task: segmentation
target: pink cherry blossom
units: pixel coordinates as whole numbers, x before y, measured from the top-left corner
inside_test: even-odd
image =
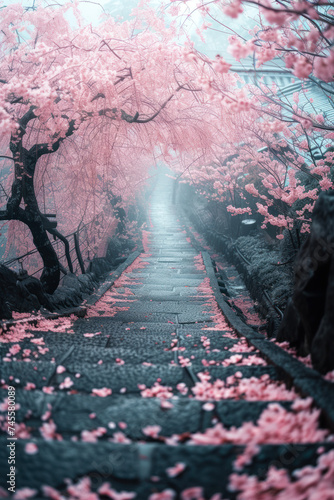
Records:
[[[27,454],[34,454],[38,453],[38,448],[36,444],[32,442],[26,444],[24,449]]]
[[[27,382],[25,386],[24,387],[25,390],[33,390],[37,387],[36,386],[35,384],[31,382]]]
[[[181,493],[181,500],[204,500],[203,489],[202,487],[193,487],[185,489]]]
[[[43,485],[42,488],[42,490],[46,498],[50,498],[53,500],[65,500],[65,497],[58,491],[52,487],[51,486]]]
[[[101,487],[98,489],[98,493],[112,499],[113,500],[131,500],[137,496],[138,495],[134,492],[124,492],[126,491],[118,492],[111,488],[109,483],[103,483]]]
[[[131,442],[131,439],[126,436],[123,432],[119,431],[114,433],[112,438],[109,439],[109,441],[117,443],[128,444],[132,443]]]
[[[95,388],[92,389],[92,394],[98,396],[102,397],[106,397],[112,394],[112,390],[109,388],[104,387],[99,389]]]
[[[166,471],[167,475],[170,477],[176,477],[182,473],[185,469],[186,468],[186,464],[182,462],[178,462],[172,467],[167,468]]]
[[[59,384],[59,388],[62,389],[67,389],[69,388],[74,384],[70,377],[66,377],[63,382]]]
[[[43,386],[42,391],[47,394],[52,394],[54,391],[54,387],[52,386]]]
[[[62,440],[62,436],[56,432],[56,424],[52,421],[54,420],[50,420],[47,422],[43,423],[39,430],[43,438],[47,441],[58,440]]]
[[[306,466],[294,472],[292,480],[285,469],[278,469],[271,465],[268,470],[267,477],[261,481],[255,476],[231,474],[230,478],[229,487],[230,491],[239,491],[238,498],[246,500],[253,498],[276,498],[280,499],[289,498],[331,498],[333,490],[334,472],[333,463],[334,453],[331,451],[320,456],[316,466]]]
[[[28,487],[24,487],[17,490],[13,496],[14,499],[17,500],[25,500],[34,497],[38,493],[36,489],[32,489]]]
[[[150,437],[153,438],[158,438],[158,434],[160,433],[161,429],[162,428],[158,425],[150,425],[143,428],[142,431],[145,435]]]
[[[165,490],[159,493],[155,493],[151,494],[148,498],[148,500],[174,500],[176,497],[176,493],[174,490],[170,489],[165,489]]]
[[[160,382],[155,382],[153,386],[150,388],[146,388],[146,387],[139,384],[139,388],[143,387],[141,390],[141,396],[144,398],[157,397],[161,399],[168,399],[172,397],[173,395],[172,388],[170,387],[164,386],[159,383]]]
[[[9,353],[15,356],[21,349],[20,345],[19,344],[15,344],[11,346],[9,350]]]

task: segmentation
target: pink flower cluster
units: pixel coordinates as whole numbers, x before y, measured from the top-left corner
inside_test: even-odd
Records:
[[[220,445],[225,443],[244,444],[261,444],[268,443],[272,444],[289,443],[312,443],[324,441],[328,437],[329,431],[326,429],[320,429],[318,425],[320,410],[310,408],[312,401],[310,398],[306,400],[298,400],[294,403],[289,411],[277,403],[271,403],[261,414],[258,420],[254,425],[252,422],[244,422],[240,428],[232,427],[227,430],[221,422],[217,423],[214,427],[206,429],[204,433],[198,433],[192,434],[189,444],[202,445]]]
[[[183,490],[180,494],[180,500],[205,500],[203,488],[194,486]],[[148,498],[148,500],[174,500],[177,498],[177,494],[174,490],[170,489],[166,489],[161,492],[151,494]],[[211,496],[209,500],[222,500],[221,493],[217,493]]]
[[[247,357],[245,357],[241,354],[234,354],[236,355],[230,357],[226,359],[221,362],[222,366],[239,365],[249,366],[254,365],[259,365],[266,366],[267,362],[262,358],[256,355],[252,355]]]
[[[274,381],[270,379],[269,375],[265,374],[258,378],[254,377],[248,378],[243,378],[241,372],[237,372],[233,375],[228,377],[225,381],[217,379],[213,382],[210,381],[211,377],[207,372],[198,373],[200,381],[191,389],[196,399],[202,401],[211,401],[209,400],[219,401],[223,399],[245,399],[251,401],[255,401],[260,400],[264,401],[283,400],[293,400],[298,397],[297,393],[292,389],[288,390],[282,382]]]
[[[138,388],[139,388],[141,392],[141,396],[144,398],[148,398],[155,397],[162,399],[168,399],[172,397],[173,395],[172,388],[170,387],[161,385],[159,382],[155,382],[153,386],[151,388],[147,388],[144,384],[138,384]]]
[[[41,488],[44,498],[49,498],[53,500],[99,500],[102,495],[113,500],[131,500],[136,497],[136,493],[124,491],[118,492],[111,487],[110,483],[104,483],[101,485],[96,493],[92,491],[91,479],[88,477],[84,477],[75,484],[68,480],[67,483],[66,492],[61,492],[52,487],[44,484]],[[22,488],[17,490],[14,496],[16,500],[26,499],[35,497],[38,493],[37,489]],[[0,497],[8,496],[2,494],[5,490],[0,489]]]
[[[99,437],[101,437],[106,434],[107,430],[103,427],[99,427],[90,431],[88,430],[83,430],[81,433],[81,440],[84,442],[90,442],[92,443],[97,442]]]
[[[274,498],[278,500],[295,499],[305,500],[333,499],[334,472],[334,452],[333,450],[321,455],[318,459],[316,466],[306,466],[293,472],[291,479],[286,469],[278,469],[273,466],[269,467],[266,479],[261,481],[255,476],[233,474],[230,476],[229,489],[234,492],[239,492],[237,496],[237,500],[270,500]]]

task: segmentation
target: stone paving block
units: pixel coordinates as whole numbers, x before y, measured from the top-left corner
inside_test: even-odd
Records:
[[[186,347],[185,353],[196,351],[201,352],[204,357],[206,349],[204,349],[202,344],[199,338],[191,337],[187,337],[182,335],[182,337],[179,342],[179,347]],[[235,340],[228,338],[224,338],[220,337],[211,342],[210,350],[212,350],[216,348],[222,351],[227,350],[237,344],[239,340]],[[189,332],[190,336],[193,333]]]
[[[114,363],[103,363],[103,365],[82,363],[76,361],[66,360],[62,365],[67,369],[64,373],[56,375],[52,381],[52,385],[58,388],[61,383],[68,377],[71,379],[72,383],[68,389],[86,393],[91,393],[93,389],[98,389],[106,387],[118,392],[122,389],[126,388],[127,393],[139,393],[138,384],[146,384],[147,387],[151,387],[159,378],[162,385],[175,386],[181,382],[187,382],[187,376],[184,370],[180,367],[169,365],[146,366],[138,365],[128,365],[115,366]],[[79,379],[74,375],[80,374]]]
[[[170,334],[166,334],[166,336],[160,335],[161,336],[149,334],[145,336],[143,335],[135,335],[131,337],[127,336],[119,337],[110,337],[109,342],[107,346],[109,348],[118,347],[134,349],[144,349],[148,350],[154,349],[160,346],[160,350],[164,350],[165,348],[169,348],[171,342]]]
[[[175,280],[175,285],[179,285],[182,280],[190,285],[190,286],[198,283],[201,284],[206,276],[206,275],[202,270],[197,273],[183,273],[181,269],[170,270],[165,272],[159,270],[155,271],[148,269],[142,273],[141,278],[144,279],[145,283],[150,283],[153,278],[157,281],[161,280],[164,283],[166,280],[171,279]]]
[[[145,301],[148,303],[151,301],[163,302],[164,301],[172,301],[185,303],[189,303],[189,296],[171,290],[169,291],[159,290],[161,291],[149,291],[149,290],[145,293],[139,290],[134,292],[134,296],[138,298],[138,300]],[[201,297],[192,297],[191,304],[205,304],[205,300]]]
[[[16,446],[16,476],[17,480],[16,487],[20,488],[28,484],[32,488],[38,488],[43,485],[61,488],[66,477],[73,480],[79,476],[88,475],[104,481],[114,478],[133,480],[138,478],[138,453],[135,446],[104,442],[99,443],[99,450],[97,454],[95,443],[89,443],[62,441],[53,441],[47,442],[37,439],[38,452],[34,455],[27,455],[24,450],[26,440],[18,440]],[[1,440],[1,462],[6,460],[6,440]],[[4,486],[4,475],[0,484]]]
[[[176,264],[177,267],[181,267],[182,265],[182,268],[185,263],[190,264],[192,264],[192,269],[193,267],[194,261],[192,256],[188,256],[182,255],[179,252],[177,255],[167,256],[157,255],[150,257],[145,258],[145,260],[152,263],[165,264]]]
[[[117,366],[117,359],[123,361],[127,364],[140,365],[144,362],[149,362],[155,364],[170,364],[173,359],[174,361],[174,353],[170,351],[162,351],[161,344],[157,346],[152,346],[150,350],[143,348],[138,348],[130,347],[126,348],[122,347],[104,348],[93,346],[88,348],[84,346],[76,347],[72,352],[69,358],[69,361],[87,362],[91,364],[98,363],[103,359],[103,363],[113,364]]]
[[[76,346],[84,345],[92,347],[104,347],[107,345],[110,334],[106,333],[103,333],[95,335],[92,337],[85,337],[84,334],[80,334],[77,332],[73,334],[61,333],[51,332],[53,333],[47,334],[43,337],[45,344],[48,348],[65,345],[78,345]],[[94,333],[96,334],[98,329],[94,329],[91,331],[87,328],[86,334]]]
[[[28,381],[35,384],[36,388],[40,389],[47,384],[48,381],[52,376],[56,368],[56,363],[52,363],[47,361],[42,361],[41,360],[28,362],[20,361],[5,362],[0,360],[0,367],[1,379],[4,379],[6,384],[16,387],[24,387]]]
[[[79,319],[73,324],[73,329],[76,334],[81,334],[98,332],[102,332],[103,335],[109,334],[112,332],[116,332],[122,328],[123,322],[110,317],[105,317],[102,316],[98,317],[93,317],[89,318]],[[94,341],[99,336],[93,337]]]
[[[271,380],[282,380],[282,374],[278,371],[276,367],[272,366],[242,366],[232,365],[227,367],[217,366],[197,368],[196,365],[192,367],[195,373],[200,372],[207,372],[212,376],[211,380],[220,379],[224,380],[228,377],[234,375],[238,372],[242,373],[242,378],[247,378],[254,377],[259,378],[263,375],[269,374]]]
[[[223,445],[221,446],[187,446],[168,448],[170,447],[155,447],[150,457],[151,465],[150,474],[160,476],[163,480],[166,476],[166,469],[180,462],[188,464],[185,470],[181,475],[171,479],[169,483],[171,488],[178,492],[187,488],[189,484],[203,487],[206,499],[217,493],[221,493],[223,498],[232,499],[236,497],[228,490],[229,476],[233,471],[233,462],[244,450],[244,446]],[[315,464],[318,457],[317,450],[317,445],[312,444],[300,445],[261,445],[259,454],[254,457],[250,466],[246,467],[244,471],[249,475],[256,473],[262,480],[266,474],[269,466],[273,465],[279,468],[285,468],[291,471],[296,470],[308,464]],[[328,450],[333,448],[333,444],[324,447]]]
[[[169,480],[170,488],[180,492],[191,485],[197,486],[202,486],[206,494],[205,498],[209,498],[214,494],[221,492],[226,492],[225,488],[228,483],[228,476],[232,470],[232,464],[237,456],[237,448],[229,444],[224,446],[184,446],[172,447],[168,446],[160,447],[155,447],[150,458],[151,465],[150,474],[152,476],[166,477],[166,469],[173,466],[177,463],[181,462],[186,464],[186,470],[180,475]]]
[[[152,313],[144,311],[138,312],[126,311],[122,311],[117,313],[117,319],[123,323],[142,322],[140,323],[146,322],[163,323],[161,322],[167,323],[170,321],[177,324],[177,314],[173,313]]]
[[[186,312],[178,314],[178,321],[180,324],[209,323],[213,321],[213,314],[211,314],[207,312],[202,311],[198,308],[197,307],[194,313],[190,313]]]
[[[16,395],[16,402],[21,406],[16,412],[16,422],[24,422],[34,436],[40,437],[39,427],[45,422],[41,418],[51,406],[51,418],[56,425],[57,431],[65,439],[69,439],[74,435],[81,437],[82,430],[92,430],[103,426],[106,430],[103,439],[113,436],[115,432],[123,432],[130,440],[142,440],[147,438],[143,431],[146,426],[160,425],[161,429],[159,435],[164,437],[189,432],[201,432],[205,429],[203,425],[202,410],[203,402],[184,398],[178,399],[171,399],[172,407],[167,409],[162,408],[159,398],[143,398],[139,396],[114,395],[103,398],[82,394],[75,394],[69,395],[65,393],[46,394],[41,391],[27,391],[18,389]],[[6,398],[7,392],[0,389],[0,401]],[[126,428],[117,424],[126,423]],[[92,419],[92,414],[96,415]]]
[[[193,304],[188,302],[186,304],[184,301],[179,303],[178,300],[172,301],[173,300],[166,301],[168,300],[163,301],[163,302],[155,300],[147,301],[139,300],[131,304],[131,314],[136,313],[153,313],[175,314],[190,315],[188,316],[203,314],[207,306],[205,302]],[[122,305],[122,303],[115,302],[117,303],[113,304],[117,307]],[[126,314],[126,310],[124,314]]]
[[[176,286],[174,287],[174,291],[180,293],[181,295],[185,295],[189,296],[198,297],[197,286],[184,285],[182,286]],[[206,300],[205,296],[204,299]]]
[[[190,359],[193,369],[198,370],[203,370],[206,368],[206,364],[203,364],[202,361],[205,360],[205,362],[211,363],[211,366],[217,366],[222,367],[222,362],[236,355],[240,356],[243,358],[248,358],[249,354],[253,353],[239,353],[231,352],[224,350],[219,352],[205,351],[204,350],[200,352],[195,350],[191,350],[187,350],[179,353],[185,357]],[[237,363],[230,365],[237,367],[242,368],[246,365],[240,365]]]
[[[257,422],[261,414],[271,403],[267,401],[251,401],[241,400],[237,401],[227,400],[223,400],[215,403],[215,408],[214,412],[216,413],[219,419],[227,428],[235,426],[236,427],[241,427],[244,422]],[[280,401],[278,404],[287,410],[290,410],[292,402]],[[277,403],[275,400],[274,403]]]
[[[201,403],[196,401],[172,400],[173,408],[167,410],[161,409],[160,401],[152,398],[148,399],[120,397],[113,402],[111,398],[108,404],[103,400],[104,408],[101,403],[97,405],[91,401],[77,401],[77,405],[65,406],[65,401],[57,409],[53,416],[58,431],[63,434],[67,432],[80,433],[83,427],[89,430],[101,426],[107,429],[106,437],[112,437],[115,432],[121,432],[132,440],[148,440],[142,429],[148,426],[159,425],[161,429],[158,435],[166,437],[187,432],[193,432],[204,431],[201,422]],[[96,413],[96,418],[92,419],[89,416],[92,412]],[[118,426],[120,422],[125,422],[128,427]],[[115,428],[110,428],[109,423],[115,423]],[[106,398],[93,398],[95,399],[104,400]]]
[[[40,350],[38,350],[38,346],[29,342],[24,342],[20,343],[21,349],[15,356],[5,356],[14,361],[33,362],[39,360],[46,361],[59,360],[63,357],[67,355],[69,349],[73,344],[70,342],[60,342],[58,337],[57,341],[49,343],[45,340],[45,345],[40,346]],[[8,348],[10,347],[9,345],[0,358],[4,357],[7,352],[8,354]],[[26,356],[25,351],[30,350],[31,352],[29,356]]]
[[[187,276],[179,274],[174,276],[170,278],[163,276],[159,284],[154,276],[149,277],[145,277],[145,285],[150,286],[156,284],[167,286],[173,288],[176,286],[179,287],[197,287],[203,282],[203,278],[187,278]]]
[[[169,249],[170,250],[162,250],[157,254],[159,258],[162,257],[174,257],[188,258],[188,259],[193,261],[193,258],[199,253],[194,249],[192,249],[191,247],[182,251],[181,251]]]
[[[158,281],[166,278],[184,278],[188,277],[191,279],[202,279],[202,282],[206,276],[205,272],[192,268],[184,266],[180,267],[170,266],[162,266],[158,264],[145,269],[135,270],[133,273],[134,277],[138,279],[138,273],[141,279],[156,277]]]
[[[145,284],[137,285],[132,285],[130,284],[126,287],[128,288],[133,292],[141,293],[141,292],[160,291],[171,291],[171,293],[174,289],[175,288],[171,285],[159,284],[153,284],[153,283],[149,285]]]

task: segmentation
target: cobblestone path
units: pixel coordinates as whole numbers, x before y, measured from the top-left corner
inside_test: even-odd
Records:
[[[33,328],[18,327],[1,337],[1,424],[3,431],[0,453],[2,495],[8,492],[9,454],[6,418],[8,386],[16,387],[15,469],[17,498],[68,498],[92,500],[99,498],[167,500],[175,498],[186,500],[241,498],[294,498],[294,484],[288,472],[306,466],[316,466],[319,455],[333,463],[333,444],[326,429],[319,427],[319,410],[311,408],[312,401],[301,397],[281,382],[283,374],[277,367],[268,364],[256,349],[240,338],[227,324],[217,305],[202,257],[192,246],[171,202],[173,182],[162,176],[152,196],[149,223],[144,235],[145,252],[132,263],[96,305],[89,309],[86,318],[62,318],[53,321],[42,320]],[[308,474],[302,472],[300,482]],[[261,487],[267,496],[260,496]]]

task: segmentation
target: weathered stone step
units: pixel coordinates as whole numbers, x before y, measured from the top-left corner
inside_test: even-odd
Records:
[[[150,322],[157,323],[170,323],[177,324],[202,322],[212,322],[212,314],[208,313],[203,313],[199,308],[195,307],[195,310],[190,312],[171,313],[157,312],[148,312],[141,310],[132,312],[132,310],[126,311],[119,311],[115,317],[118,321],[129,324],[133,322],[142,323]]]
[[[193,370],[197,371],[206,371],[208,362],[213,367],[217,365],[222,369],[222,362],[236,355],[248,358],[253,353],[243,353],[231,352],[224,350],[217,352],[208,352],[203,349],[197,349],[175,350],[174,344],[177,347],[180,343],[173,344],[179,337],[169,333],[160,335],[155,332],[146,332],[141,330],[136,332],[130,332],[126,340],[133,340],[133,336],[138,337],[145,342],[149,337],[151,341],[151,346],[149,350],[145,347],[122,347],[116,346],[110,347],[82,343],[73,343],[73,338],[68,338],[60,343],[57,338],[50,337],[45,339],[45,345],[49,350],[42,354],[35,348],[38,347],[27,342],[22,344],[21,349],[12,359],[15,361],[28,362],[33,363],[39,360],[44,362],[54,359],[58,365],[61,363],[61,359],[65,357],[67,363],[74,361],[85,362],[89,364],[106,363],[117,366],[123,362],[127,365],[149,363],[161,365],[162,364],[174,364],[180,357],[189,359]],[[28,348],[32,348],[33,352],[29,357],[29,362],[24,355],[24,351]],[[238,363],[231,365],[242,370],[245,366]],[[117,344],[124,344],[120,340]]]
[[[146,262],[153,264],[153,266],[158,265],[164,265],[182,268],[185,267],[191,269],[196,270],[194,263],[194,258],[192,253],[189,255],[182,255],[176,254],[169,256],[163,255],[145,256],[144,258]],[[201,271],[204,272],[206,271]]]
[[[183,257],[187,258],[192,259],[197,255],[198,255],[198,252],[190,247],[189,246],[187,250],[180,251],[171,249],[160,251],[162,252],[156,253],[155,252],[155,256],[159,257],[179,257],[183,258]]]
[[[103,362],[118,364],[124,362],[127,364],[140,364],[147,362],[158,364],[168,364],[177,359],[176,353],[170,349],[170,338],[165,343],[167,351],[162,345],[162,341],[156,344],[152,342],[151,348],[148,351],[146,348],[122,347],[115,347],[95,346],[90,344],[86,345],[74,344],[70,342],[64,342],[60,344],[57,342],[46,342],[49,351],[41,353],[35,350],[29,358],[23,356],[21,351],[13,357],[7,359],[21,362],[48,361],[55,360],[59,365],[62,357],[92,364],[97,363],[103,360]],[[122,360],[117,362],[116,360]]]
[[[184,277],[184,275],[188,275],[194,278],[202,277],[203,280],[206,276],[205,271],[199,270],[194,267],[186,266],[178,263],[170,264],[155,262],[154,265],[150,265],[149,269],[136,269],[128,276],[132,276],[137,279],[138,275],[145,278],[153,276],[157,276],[158,280],[162,279],[167,276],[171,278],[181,276],[179,277]]]
[[[120,359],[127,364],[141,364],[144,362],[150,362],[154,364],[168,364],[172,361],[178,359],[178,356],[189,358],[192,365],[199,369],[205,369],[207,363],[202,363],[202,359],[213,365],[221,365],[223,361],[235,356],[248,359],[253,353],[244,353],[230,352],[225,350],[217,352],[202,350],[175,350],[173,341],[177,340],[177,335],[173,336],[169,334],[163,336],[152,333],[139,332],[131,335],[140,335],[140,338],[146,338],[151,337],[159,343],[153,342],[149,350],[147,348],[121,347],[117,346],[109,347],[87,344],[74,344],[70,342],[65,342],[61,343],[45,341],[49,351],[42,354],[37,351],[37,358],[33,354],[30,358],[32,362],[36,359],[44,361],[54,359],[59,362],[62,356],[68,354],[68,359],[73,360],[84,361],[91,364],[100,362],[100,361],[117,364],[116,359]],[[15,356],[15,360],[25,360],[21,351]],[[75,347],[70,352],[71,346]],[[237,362],[234,366],[239,366]],[[165,344],[164,348],[161,344]],[[252,366],[256,366],[255,362]]]
[[[177,313],[147,313],[144,311],[139,312],[125,311],[120,311],[115,318],[119,321],[126,323],[130,323],[134,322],[141,323],[152,322],[156,323],[160,322],[164,323],[173,322],[175,325],[178,321]]]
[[[160,344],[158,345],[153,345],[149,350],[145,348],[116,347],[110,348],[103,348],[94,346],[90,346],[88,349],[84,346],[77,346],[72,352],[67,360],[69,362],[75,361],[81,363],[85,362],[89,364],[96,364],[103,360],[103,363],[116,366],[123,362],[127,365],[140,365],[144,363],[150,363],[158,365],[170,364],[176,357],[174,351],[164,351]],[[169,346],[167,342],[165,346]]]
[[[198,356],[200,352],[204,355],[208,350],[203,348],[203,344],[201,342],[199,337],[198,339],[191,337],[187,337],[180,340],[178,345],[181,349],[180,352],[181,354],[183,350],[183,355],[187,355],[188,358],[188,352],[195,355],[196,350]],[[219,349],[220,351],[224,351],[234,346],[238,343],[238,340],[231,339],[227,337],[223,337],[221,336],[216,339],[211,340],[210,349],[211,352],[214,349]],[[192,334],[192,330],[188,330],[190,335]],[[184,326],[189,326],[188,324]]]
[[[249,378],[254,377],[259,378],[264,375],[269,375],[271,380],[283,380],[283,375],[276,367],[272,366],[245,366],[231,365],[227,367],[219,366],[202,367],[194,365],[195,366],[191,366],[192,370],[195,374],[201,372],[207,372],[212,376],[211,381],[214,381],[216,379],[226,380],[227,377],[235,375],[238,372],[242,373],[242,378]]]
[[[40,439],[35,441],[39,451],[32,455],[25,453],[25,446],[29,441],[23,439],[16,442],[16,451],[17,461],[16,466],[17,488],[26,487],[39,489],[44,484],[63,491],[65,477],[75,482],[85,476],[91,477],[92,489],[96,490],[106,482],[110,482],[115,490],[135,491],[138,499],[146,499],[154,492],[160,492],[169,488],[180,494],[184,489],[195,486],[202,487],[206,499],[217,493],[221,493],[224,498],[235,499],[235,494],[228,490],[229,476],[233,471],[233,463],[244,450],[243,446],[228,445],[214,446],[168,446],[160,444],[132,444],[126,445],[105,442],[89,443],[62,441],[45,442]],[[244,470],[249,475],[255,474],[263,478],[271,464],[279,468],[283,467],[289,471],[297,470],[308,465],[315,465],[317,461],[319,444],[302,444],[262,445],[259,452]],[[173,478],[167,475],[167,469],[175,466],[176,463],[186,463],[185,471]],[[4,467],[7,463],[7,441],[2,440],[0,451],[0,462]],[[333,450],[333,444],[323,443],[324,451]],[[6,487],[6,477],[2,476],[0,485]]]
[[[201,284],[206,275],[201,273],[199,274],[174,273],[155,273],[147,272],[146,275],[137,273],[133,277],[137,279],[139,278],[147,284],[163,284],[168,285],[172,282],[172,286],[180,286],[184,283],[186,285],[190,285],[197,286]]]
[[[164,283],[166,279],[170,280],[175,279],[177,284],[178,280],[184,280],[188,278],[190,280],[196,280],[195,286],[198,282],[200,285],[207,276],[203,271],[181,269],[179,268],[170,268],[158,266],[154,267],[150,265],[150,269],[142,270],[135,271],[127,276],[130,278],[141,281],[141,282],[146,283],[146,280],[154,278],[157,283]]]
[[[113,363],[93,364],[77,361],[65,360],[62,364],[67,370],[62,373],[56,373],[56,363],[37,361],[28,363],[22,362],[0,362],[1,378],[8,384],[17,387],[24,387],[27,382],[34,383],[37,389],[41,389],[45,386],[53,386],[55,390],[76,391],[86,393],[91,393],[93,389],[99,389],[103,387],[111,388],[113,392],[119,392],[125,388],[128,393],[139,393],[138,384],[146,384],[149,388],[159,379],[161,384],[174,387],[181,382],[191,384],[191,380],[184,369],[178,366],[168,365],[149,366],[137,365],[125,365],[117,366]],[[69,383],[62,386],[66,378]]]
[[[165,293],[170,292],[174,292],[186,295],[191,295],[191,298],[198,296],[202,299],[204,298],[198,294],[197,289],[197,285],[193,286],[194,285],[187,285],[177,286],[177,283],[167,285],[163,284],[147,284],[143,283],[136,285],[130,284],[126,287],[131,290],[132,293],[138,294],[142,294],[144,295],[148,293],[157,292],[161,291]]]
[[[163,302],[166,301],[172,301],[191,304],[198,304],[200,305],[205,303],[205,298],[199,296],[195,296],[196,291],[191,292],[191,288],[187,294],[187,288],[182,289],[182,293],[171,289],[167,290],[154,290],[146,289],[142,288],[137,290],[134,287],[132,290],[134,299],[147,303],[151,301]],[[192,292],[193,296],[191,298],[190,296]]]
[[[213,351],[208,352],[204,350],[192,350],[188,349],[184,351],[173,351],[179,356],[189,359],[191,365],[195,371],[206,371],[207,363],[212,366],[222,366],[222,362],[231,358],[233,362],[234,356],[238,356],[238,360],[241,356],[242,360],[238,363],[232,362],[231,366],[239,367],[241,371],[246,365],[239,364],[245,360],[246,363],[250,355],[251,357],[255,353],[231,352],[227,351],[211,352]],[[254,363],[248,366],[252,367],[258,366]],[[264,367],[266,362],[264,361]]]
[[[179,303],[179,300],[166,300],[162,302],[155,300],[143,300],[139,297],[137,300],[131,303],[130,311],[125,311],[124,314],[129,313],[130,315],[137,312],[141,314],[150,313],[179,314],[190,314],[196,316],[205,314],[206,316],[211,318],[212,314],[207,314],[208,307],[207,302],[204,300],[195,304],[191,301]],[[119,307],[126,306],[128,303],[120,302],[115,302],[111,307]],[[115,318],[119,319],[119,312]]]
[[[177,325],[174,323],[170,323],[167,321],[154,321],[146,322],[144,321],[139,324],[129,321],[124,321],[116,320],[116,317],[111,318],[105,317],[91,317],[93,318],[80,319],[75,322],[72,329],[77,333],[83,334],[87,332],[93,332],[100,331],[104,334],[110,334],[123,333],[127,335],[131,332],[143,332],[142,328],[144,327],[145,332],[170,333],[174,332]]]
[[[256,422],[262,413],[272,402],[262,402],[234,401],[230,400],[215,402],[213,410],[209,411],[205,409],[203,402],[179,395],[168,400],[171,404],[169,408],[162,408],[160,398],[144,398],[138,395],[113,395],[105,397],[101,397],[82,394],[70,394],[62,393],[46,394],[40,390],[30,391],[22,389],[16,389],[16,403],[20,406],[16,411],[16,422],[23,423],[30,429],[34,436],[40,436],[39,427],[46,421],[45,416],[50,410],[49,418],[56,424],[57,431],[64,438],[69,439],[73,435],[80,435],[83,430],[92,430],[102,426],[107,430],[103,436],[104,440],[120,431],[131,440],[150,440],[143,430],[146,426],[160,425],[159,436],[168,437],[175,434],[203,432],[219,419],[227,429],[233,426],[239,427],[245,422]],[[0,402],[5,400],[8,391],[0,388]],[[292,407],[290,402],[279,402],[280,406],[288,410]]]

